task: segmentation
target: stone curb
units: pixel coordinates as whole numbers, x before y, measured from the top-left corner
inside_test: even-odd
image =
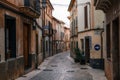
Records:
[[[41,64],[42,65],[39,65],[38,69],[34,70],[27,74],[23,75],[23,76],[16,79],[14,80],[29,80],[33,77],[40,73],[41,71],[42,73],[42,70],[46,68],[48,63],[56,56],[58,55],[54,55],[54,56],[46,58]]]

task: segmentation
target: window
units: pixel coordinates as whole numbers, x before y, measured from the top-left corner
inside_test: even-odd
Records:
[[[89,36],[89,48],[92,49],[92,38],[93,37]]]
[[[76,27],[76,19],[74,19],[74,27]]]
[[[85,14],[84,19],[85,21],[84,20],[85,24],[85,29],[88,28],[88,9],[86,5],[84,8],[84,14]]]
[[[16,56],[16,22],[15,18],[14,18],[10,16],[5,15],[5,58],[6,60],[11,58],[15,58]]]
[[[46,51],[48,51],[48,41],[46,41]]]
[[[74,40],[74,44],[73,42],[74,45],[74,48],[76,48],[76,42]]]
[[[72,26],[71,27],[72,37],[73,35],[73,20],[71,23]]]
[[[75,20],[73,20],[73,36],[75,33]]]
[[[110,24],[108,24],[106,28],[106,44],[107,54],[107,58],[110,58],[111,56],[110,51],[111,53],[111,42],[110,31],[111,31],[110,28]]]
[[[52,32],[52,24],[49,20],[48,24],[49,26],[49,33],[51,36]]]
[[[76,48],[78,48],[78,41],[76,41]]]
[[[84,51],[84,39],[81,39],[81,50]]]
[[[73,41],[71,41],[71,51],[73,51]]]
[[[42,54],[43,50],[43,40],[41,38],[41,44],[40,51]]]
[[[78,27],[78,18],[76,16],[76,27]]]

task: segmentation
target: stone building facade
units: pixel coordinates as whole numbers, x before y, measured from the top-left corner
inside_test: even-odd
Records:
[[[105,66],[105,73],[108,79],[109,80],[120,80],[120,13],[119,15],[120,11],[120,1],[118,0],[93,0],[95,1],[94,5],[95,4],[97,10],[102,10],[106,15],[105,27],[104,28],[105,32],[104,39],[105,37],[104,42],[104,50]]]
[[[70,28],[64,27],[64,51],[66,51],[70,50]]]
[[[57,36],[57,53],[62,52],[63,52],[64,46],[64,39],[63,41],[64,37],[64,25],[65,23],[64,22],[59,20],[59,23],[58,24],[56,36]]]
[[[72,54],[70,54],[74,59],[75,55],[74,49],[78,47],[78,9],[77,11],[78,7],[77,4],[77,0],[71,0],[68,10],[70,13],[69,19],[70,21],[70,43],[71,43],[70,47],[71,45],[70,50],[71,50],[70,53]]]
[[[16,0],[0,0],[0,72],[0,80],[4,80],[13,79],[17,78],[19,76],[23,75],[23,74],[28,72],[35,68],[35,57],[36,53],[35,40],[35,32],[34,27],[35,21],[34,19],[38,18],[40,15],[40,5],[39,0]],[[32,3],[34,2],[35,4]]]
[[[43,27],[45,31],[43,32],[46,32],[42,34],[48,34],[46,35],[45,35],[44,40],[44,44],[43,44],[45,51],[44,49],[45,52],[44,53],[45,57],[52,56],[53,52],[53,46],[52,48],[53,44],[53,38],[52,40],[53,36],[52,38],[53,34],[53,24],[52,23],[53,19],[51,18],[53,18],[52,13],[53,9],[54,9],[50,1],[51,0],[46,0],[47,2],[45,10],[45,13],[43,15],[44,20],[45,24],[44,22],[44,27]]]
[[[72,25],[71,24],[71,33],[73,32],[78,32],[75,34],[77,34],[76,38],[78,45],[76,43],[76,48],[77,46],[85,57],[86,64],[87,63],[89,63],[92,67],[97,68],[102,68],[103,70],[103,52],[102,48],[103,42],[102,44],[103,40],[103,29],[104,13],[102,11],[96,10],[95,9],[93,4],[93,0],[71,0],[71,2],[68,10],[72,9],[71,10],[71,16],[70,18],[74,20],[73,16],[76,16],[77,19],[75,20],[76,24],[77,31],[74,31],[72,30],[76,30],[72,28],[76,26]],[[74,51],[75,46],[74,47],[70,47],[72,48],[70,49]],[[72,43],[70,44],[73,46]],[[72,21],[71,23],[72,24]],[[74,21],[73,23],[74,24]]]
[[[56,49],[56,53],[62,52],[64,48],[63,44],[64,46],[64,24],[66,24],[62,21],[54,17],[53,18],[53,25],[55,28],[55,32],[56,30],[55,35],[55,41]]]
[[[58,36],[57,34],[58,30],[57,29],[59,25],[59,20],[54,17],[53,18],[53,31],[54,29],[53,34],[54,32],[53,39],[53,44],[54,54],[56,54],[58,50],[57,49],[57,42],[59,34]]]
[[[60,41],[59,49],[60,47],[60,52],[63,52],[64,50],[64,35],[65,35],[64,31],[64,27],[65,23],[64,22],[60,20],[60,24],[59,31],[60,39],[59,43]]]
[[[42,35],[43,30],[42,27],[43,26],[42,22],[43,24],[42,17],[43,19],[42,14],[43,10],[40,10],[41,16],[40,14],[39,18],[36,19],[36,67],[37,69],[38,65],[40,65],[43,60],[43,42],[42,44],[43,40]],[[40,8],[42,8],[42,3],[40,3]],[[42,2],[42,0],[39,1]]]

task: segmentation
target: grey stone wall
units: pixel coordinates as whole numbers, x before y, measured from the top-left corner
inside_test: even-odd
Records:
[[[8,79],[13,80],[18,77],[24,74],[24,66],[23,57],[19,57],[19,58],[10,59],[5,62],[1,62],[0,65],[0,80],[10,80]]]

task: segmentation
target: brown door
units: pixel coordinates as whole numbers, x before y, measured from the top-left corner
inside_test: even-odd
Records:
[[[89,38],[86,38],[85,41],[85,54],[86,62],[89,63],[90,57],[90,50],[89,46],[90,48],[89,42]]]
[[[38,52],[39,54],[38,46],[39,44],[38,43],[39,39],[38,41],[39,37],[38,39],[38,34],[36,34],[36,70],[38,67]]]
[[[24,23],[23,34],[23,43],[24,57],[24,63],[25,69],[29,67],[29,27],[30,29],[29,25],[25,24]]]
[[[112,32],[112,52],[113,56],[112,54],[113,60],[113,74],[114,76],[113,75],[113,80],[120,80],[120,70],[119,69],[120,65],[119,58],[120,58],[119,53],[120,53],[119,48],[119,18],[118,18],[113,21]]]

